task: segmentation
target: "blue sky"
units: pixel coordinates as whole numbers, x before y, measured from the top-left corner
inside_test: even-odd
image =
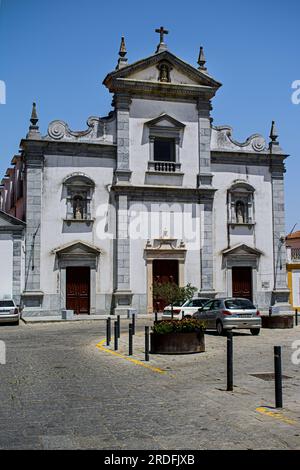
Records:
[[[169,50],[191,64],[196,65],[200,44],[204,46],[209,73],[224,84],[213,101],[214,125],[229,124],[234,128],[234,138],[243,142],[250,134],[258,132],[268,137],[272,119],[276,120],[282,147],[291,156],[287,162],[286,188],[287,232],[297,223],[300,231],[300,215],[297,191],[299,187],[299,163],[300,105],[291,104],[292,82],[300,79],[299,54],[299,34],[300,2],[296,0],[245,0],[184,1],[170,0],[145,2],[134,0],[121,1],[81,0],[0,0],[0,80],[5,81],[7,90],[6,105],[0,105],[0,176],[6,170],[28,128],[32,101],[37,101],[41,132],[46,135],[48,123],[55,119],[66,120],[74,131],[85,129],[87,118],[92,115],[105,115],[110,111],[111,97],[101,82],[107,73],[115,68],[121,36],[125,35],[129,62],[151,55],[155,50],[159,38],[154,29],[164,25],[170,32],[167,38]]]

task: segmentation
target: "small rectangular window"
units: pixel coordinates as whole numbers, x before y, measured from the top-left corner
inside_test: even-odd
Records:
[[[173,139],[155,139],[154,144],[154,161],[175,162],[175,140]]]

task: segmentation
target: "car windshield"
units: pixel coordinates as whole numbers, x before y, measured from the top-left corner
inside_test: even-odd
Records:
[[[14,302],[12,301],[0,300],[0,308],[3,307],[14,307]]]
[[[242,309],[255,309],[255,307],[251,301],[247,299],[231,299],[225,301],[225,307],[229,309],[237,309],[235,310]]]

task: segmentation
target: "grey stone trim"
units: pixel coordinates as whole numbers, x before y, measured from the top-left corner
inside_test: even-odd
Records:
[[[257,166],[265,166],[270,167],[270,165],[278,165],[281,169],[281,175],[284,171],[284,161],[287,157],[287,155],[277,155],[276,157],[270,154],[269,152],[253,153],[235,151],[231,150],[225,151],[224,150],[220,151],[212,150],[211,153],[211,164],[227,164],[231,165],[234,164],[238,165]]]
[[[198,187],[203,184],[206,185],[212,184],[211,163],[211,124],[210,117],[211,105],[210,101],[204,101],[199,99],[197,103],[198,111],[198,125],[199,147],[199,164]],[[206,174],[209,177],[205,177]]]
[[[130,291],[130,243],[128,231],[129,218],[128,209],[128,199],[126,195],[119,195],[117,202],[117,267],[116,265],[117,273],[116,279],[117,281],[117,291]]]
[[[128,94],[120,94],[115,96],[114,103],[116,108],[117,120],[117,170],[115,174],[116,180],[126,181],[130,181],[131,175],[130,169],[129,154],[129,113],[131,100]]]
[[[42,169],[35,160],[33,166],[31,161],[27,161],[26,170],[26,220],[27,226],[26,231],[25,248],[26,252],[25,259],[25,291],[40,291],[40,268],[41,234],[41,215],[42,193]]]
[[[111,189],[117,194],[127,195],[132,201],[147,200],[177,202],[192,202],[190,201],[199,202],[201,200],[213,198],[216,189],[212,188],[183,188],[179,186],[169,186],[143,185],[137,186],[121,184],[117,185],[113,185]]]
[[[286,255],[285,238],[286,234],[285,227],[285,216],[284,193],[284,179],[283,174],[272,174],[272,195],[273,217],[273,236],[274,258],[274,292],[285,292],[287,288],[286,261]],[[281,293],[277,297],[282,298]],[[276,302],[276,294],[274,299]]]
[[[204,200],[202,201],[204,213],[203,216],[203,220],[204,226],[202,231],[203,235],[201,250],[201,256],[200,260],[201,266],[201,293],[207,292],[214,293],[214,276],[213,247],[213,199],[208,200]]]

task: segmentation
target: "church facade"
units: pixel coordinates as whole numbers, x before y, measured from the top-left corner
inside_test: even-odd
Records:
[[[190,283],[197,288],[198,294],[205,297],[236,296],[249,297],[264,312],[273,304],[287,310],[289,293],[287,288],[286,271],[284,192],[285,154],[279,146],[277,131],[273,122],[268,144],[261,135],[255,134],[242,143],[235,141],[230,126],[213,126],[211,114],[213,98],[222,84],[208,74],[202,47],[196,67],[189,65],[169,51],[164,41],[165,30],[161,27],[159,44],[154,55],[131,64],[127,63],[125,42],[122,38],[117,67],[102,82],[113,96],[113,109],[107,117],[89,117],[86,131],[72,131],[64,121],[52,121],[45,136],[39,131],[37,111],[34,104],[28,135],[21,142],[21,153],[16,156],[2,183],[0,214],[0,256],[10,265],[8,281],[0,289],[0,297],[13,297],[24,306],[23,315],[56,315],[63,309],[70,309],[79,314],[125,313],[131,307],[142,313],[153,312],[153,281],[172,279],[180,285]]]

